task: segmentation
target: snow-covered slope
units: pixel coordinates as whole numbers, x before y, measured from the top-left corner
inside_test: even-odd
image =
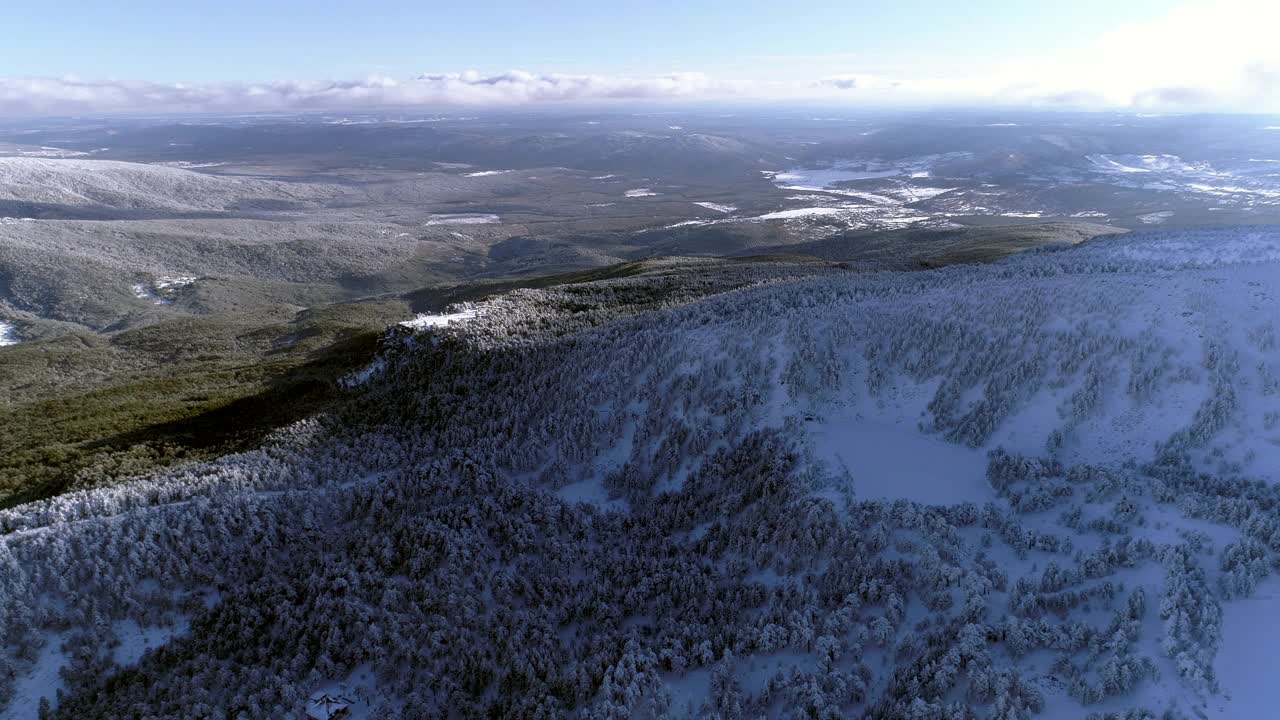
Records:
[[[1280,546],[1280,352],[1274,307],[1280,288],[1280,230],[1230,228],[1118,236],[993,263],[913,273],[840,273],[760,283],[691,302],[672,290],[707,281],[662,274],[503,295],[466,310],[467,322],[394,328],[376,374],[351,390],[351,404],[334,422],[307,422],[252,453],[0,512],[0,628],[22,694],[51,668],[48,637],[69,627],[64,715],[127,715],[182,716],[191,708],[300,717],[309,700],[371,673],[351,697],[379,718],[450,712],[462,716],[1019,718],[1261,716],[1280,698],[1248,658],[1268,658],[1271,635],[1242,629],[1280,611],[1271,576]],[[96,619],[189,629],[125,673],[106,660],[114,626]]]
[[[217,211],[233,209],[278,208],[281,203],[307,202],[332,197],[339,192],[336,187],[221,176],[167,166],[102,160],[94,160],[3,157],[0,161],[0,202],[22,203],[32,206],[54,206],[63,208],[167,211],[176,212]]]

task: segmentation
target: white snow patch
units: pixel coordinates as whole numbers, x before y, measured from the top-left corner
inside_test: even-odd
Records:
[[[695,202],[694,204],[707,209],[723,213],[730,213],[739,209],[735,206],[710,202]]]
[[[350,372],[338,379],[339,386],[349,389],[358,387],[367,383],[373,378],[383,373],[388,365],[384,357],[379,356],[363,367]]]
[[[1280,705],[1280,683],[1275,682],[1275,668],[1280,666],[1280,624],[1275,621],[1280,615],[1280,577],[1273,575],[1260,583],[1252,597],[1223,603],[1222,639],[1215,665],[1215,671],[1228,705],[1220,717],[1265,717]]]
[[[907,499],[929,504],[951,504],[969,501],[981,503],[995,497],[985,478],[986,458],[983,452],[923,435],[908,423],[894,424],[855,419],[842,419],[812,424],[807,433],[817,458],[826,462],[828,469],[840,476],[847,470],[856,495],[863,499]]]
[[[630,198],[646,197],[659,195],[648,188],[636,188],[624,192],[624,196]]]
[[[137,283],[130,286],[136,298],[150,301],[157,305],[165,305],[173,303],[173,293],[180,288],[192,284],[200,278],[193,276],[161,276],[148,283]]]
[[[879,205],[900,205],[900,201],[894,198],[867,192],[843,189],[832,189],[799,185],[784,185],[782,189],[795,191],[827,193],[856,198]]]
[[[202,162],[180,161],[172,161],[168,162],[160,162],[155,164],[168,167],[174,167],[184,169],[196,169],[218,167],[229,165],[229,162]]]
[[[166,300],[156,295],[151,287],[142,283],[138,283],[131,286],[132,291],[138,299],[148,300],[156,304],[166,304]]]
[[[190,624],[186,619],[173,626],[159,626],[143,627],[134,620],[127,619],[114,623],[114,629],[120,644],[112,650],[113,660],[119,665],[125,666],[137,663],[148,649],[156,648],[167,643],[175,637],[186,633]]]
[[[0,720],[26,720],[33,717],[42,697],[48,697],[51,707],[56,707],[56,692],[65,686],[58,672],[69,661],[61,647],[63,639],[60,633],[45,633],[45,644],[41,649],[35,663],[25,673],[19,672],[15,678],[13,692],[7,706],[0,710]]]
[[[345,679],[336,679],[325,683],[309,696],[306,710],[308,718],[315,720],[368,720],[374,717],[375,704],[384,697],[377,687],[377,679],[371,665],[364,664],[357,667]]]
[[[601,479],[597,478],[588,478],[588,479],[562,486],[555,493],[557,497],[566,502],[575,504],[580,503],[590,504],[605,510],[619,510],[624,511],[628,508],[626,501],[620,498],[611,498]]]
[[[154,287],[159,290],[164,290],[182,287],[193,283],[199,278],[194,276],[180,276],[176,277],[166,276],[161,276],[154,282]]]
[[[20,342],[16,333],[16,328],[12,323],[4,321],[0,321],[0,346],[6,346],[18,344]]]
[[[485,171],[482,171],[466,173],[463,175],[466,177],[483,177],[506,174],[509,173],[514,172],[514,170],[489,170]]]
[[[778,211],[754,217],[749,219],[755,221],[780,220],[784,220],[808,217],[838,215],[846,211],[840,208],[822,207],[816,207],[814,208],[801,208]]]
[[[499,216],[495,214],[469,213],[447,213],[443,214],[434,214],[428,218],[425,226],[448,225],[495,224],[500,222]]]
[[[478,310],[472,306],[458,312],[442,314],[419,314],[414,319],[400,322],[400,326],[418,330],[435,327],[443,327],[455,324],[459,324],[478,317]]]
[[[1161,224],[1170,218],[1175,214],[1171,211],[1162,211],[1158,212],[1148,213],[1137,216],[1140,221],[1146,224]]]
[[[797,185],[820,190],[828,190],[837,184],[854,181],[904,177],[918,178],[929,177],[931,168],[939,163],[964,157],[970,153],[947,153],[892,160],[873,159],[836,161],[824,167],[812,168],[790,168],[784,171],[762,171],[767,178],[786,189]]]

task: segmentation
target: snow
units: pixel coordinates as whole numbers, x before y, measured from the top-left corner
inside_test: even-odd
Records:
[[[164,299],[157,296],[147,284],[139,283],[131,285],[131,290],[136,298],[152,301],[156,304],[164,304]]]
[[[378,689],[376,676],[369,664],[363,664],[354,669],[346,678],[331,680],[315,690],[308,698],[307,709],[307,716],[313,720],[327,720],[338,717],[339,712],[345,708],[347,714],[340,716],[345,720],[368,720],[378,716],[374,715],[375,705],[384,698]]]
[[[1123,164],[1109,156],[1105,155],[1091,155],[1086,158],[1099,169],[1104,171],[1126,173],[1149,173],[1154,170],[1150,167],[1142,167]]]
[[[864,200],[876,205],[882,205],[891,206],[901,204],[898,199],[868,192],[842,189],[830,189],[799,185],[784,185],[780,189],[808,192],[815,192],[832,194]]]
[[[161,626],[143,627],[133,620],[123,620],[115,622],[113,628],[121,644],[114,649],[112,654],[114,662],[123,666],[135,664],[140,660],[146,650],[156,648],[167,643],[175,637],[186,633],[189,625],[185,620],[176,626]]]
[[[329,199],[342,191],[335,185],[285,182],[244,177],[231,177],[167,166],[96,159],[65,159],[18,157],[0,157],[0,199],[25,203],[43,203],[79,207],[126,208],[130,210],[199,211],[224,211],[235,208],[246,202],[255,203],[267,200],[279,200],[294,206],[301,201]]]
[[[605,510],[625,510],[627,506],[626,501],[620,498],[611,498],[601,479],[597,477],[580,481],[563,486],[556,491],[555,495],[565,502],[576,504],[581,503],[592,505]]]
[[[382,374],[387,368],[386,358],[379,356],[366,365],[350,372],[339,378],[338,382],[340,386],[348,389],[358,387],[367,383],[373,378]]]
[[[20,670],[16,675],[12,698],[6,707],[0,710],[0,720],[27,720],[34,717],[41,697],[47,697],[52,707],[56,707],[56,691],[65,686],[58,672],[69,660],[61,648],[63,638],[60,633],[45,633],[45,644],[40,651],[34,664],[24,672]]]
[[[163,166],[185,169],[199,169],[225,166],[231,164],[228,162],[203,162],[181,161],[170,161],[168,162],[160,162],[155,164]]]
[[[431,215],[425,224],[426,226],[451,225],[493,224],[501,222],[499,216],[495,214],[471,213],[441,213]]]
[[[915,427],[904,422],[895,424],[853,419],[812,423],[806,434],[817,457],[825,462],[830,470],[840,473],[847,471],[856,496],[861,499],[907,499],[929,504],[952,504],[968,501],[981,503],[994,497],[985,477],[986,458],[983,452],[922,435]]]
[[[1276,682],[1275,671],[1280,665],[1280,586],[1280,577],[1272,576],[1260,583],[1252,597],[1224,603],[1223,636],[1215,668],[1226,702],[1222,714],[1214,717],[1266,717],[1280,705],[1280,682]]]
[[[717,377],[725,384],[756,380],[767,399],[741,412],[745,430],[784,426],[811,470],[814,495],[841,505],[846,490],[857,500],[904,499],[933,505],[966,502],[1008,507],[986,480],[986,451],[999,447],[1040,457],[1050,431],[1065,429],[1068,436],[1054,452],[1066,465],[1084,461],[1137,476],[1156,445],[1190,424],[1214,393],[1211,371],[1229,364],[1238,398],[1209,438],[1186,451],[1201,470],[1215,463],[1237,464],[1248,477],[1280,483],[1280,430],[1263,430],[1263,415],[1280,409],[1280,396],[1265,391],[1262,368],[1276,369],[1274,299],[1280,292],[1280,231],[1263,228],[1145,232],[1094,241],[1068,250],[1020,255],[995,264],[916,273],[857,273],[772,283],[662,312],[650,329],[637,322],[613,336],[600,331],[575,347],[569,379],[545,385],[565,397],[571,413],[589,412],[588,395],[572,396],[594,374],[620,378],[611,337],[641,333],[662,351],[645,391],[606,401],[597,410],[627,413],[629,427],[594,449],[596,470],[654,451],[636,440],[636,425],[659,427],[677,419],[692,426],[709,421],[697,403],[648,406],[642,397],[663,398],[664,379]],[[1053,653],[1043,649],[1015,659],[993,646],[994,658],[1043,688],[1047,717],[1064,719],[1140,706],[1161,710],[1173,702],[1204,717],[1266,717],[1280,700],[1268,673],[1280,659],[1280,577],[1266,581],[1247,599],[1224,602],[1223,639],[1215,663],[1224,693],[1202,697],[1185,685],[1159,644],[1164,632],[1158,613],[1166,578],[1158,560],[1144,560],[1106,576],[1147,594],[1136,653],[1156,661],[1160,674],[1129,693],[1082,709],[1051,670]],[[1240,529],[1186,517],[1181,502],[1155,502],[1134,476],[1143,521],[1128,528],[1137,537],[1161,545],[1185,542],[1187,532],[1202,533],[1216,550],[1240,536]],[[1048,560],[1068,565],[1072,552],[1016,554],[998,539],[992,549],[976,550],[988,528],[972,527],[956,533],[955,563],[963,567],[982,551],[1014,580],[1032,576]],[[377,714],[375,693],[357,687],[372,680],[358,672],[308,688],[312,717],[327,718],[341,704],[359,718]],[[1098,550],[1109,532],[1079,532],[1064,524],[1058,508],[1018,515],[1022,528],[1062,536],[1084,554]],[[526,293],[405,321],[406,328],[446,327],[485,317],[507,319],[493,308],[529,302]],[[702,666],[681,675],[662,675],[677,711],[708,698],[710,670]],[[812,655],[797,653],[739,659],[735,671],[744,687],[755,690],[775,665],[805,668]],[[566,502],[626,510],[607,490],[601,473],[550,491]],[[121,662],[134,662],[162,630],[131,626],[116,631],[129,640],[114,652]],[[744,567],[746,577],[772,588],[806,580],[777,567]],[[1085,507],[1086,519],[1103,518],[1116,498],[1093,499],[1082,485],[1068,502]],[[1157,363],[1163,366],[1147,398],[1125,388],[1132,376]],[[1063,620],[1106,626],[1107,611],[1101,603],[1071,610]],[[1101,397],[1081,411],[1070,405],[1091,374],[1102,379]],[[1007,593],[987,594],[986,622],[999,623],[1008,610]],[[1198,555],[1212,589],[1218,565],[1215,553]],[[885,668],[887,652],[862,650],[873,668]],[[990,421],[990,434],[944,439]],[[905,634],[925,610],[911,601]],[[707,531],[705,521],[691,530],[688,541]],[[339,704],[313,709],[323,696]],[[890,543],[895,558],[911,554]],[[848,208],[802,208],[841,213]],[[710,396],[724,387],[701,386]],[[555,440],[572,444],[571,432]]]
[[[855,169],[848,167],[834,166],[827,169],[802,169],[798,168],[776,173],[771,179],[776,183],[800,184],[813,187],[824,188],[843,182],[858,180],[884,178],[897,176],[902,173],[896,168],[878,170],[864,169]]]
[[[472,306],[454,313],[436,314],[419,314],[414,319],[400,322],[400,326],[418,330],[437,327],[444,327],[465,322],[478,317],[478,310]]]
[[[176,290],[196,282],[199,278],[195,276],[161,276],[148,283],[136,283],[131,286],[134,296],[140,299],[147,300],[157,305],[165,305],[173,303],[173,294]]]
[[[177,277],[161,276],[155,281],[154,287],[159,290],[164,290],[182,287],[194,283],[198,278],[194,276],[185,276]]]
[[[694,204],[707,209],[723,213],[730,213],[736,211],[738,208],[732,205],[709,202],[695,202]]]
[[[939,163],[966,157],[969,153],[945,153],[893,160],[872,159],[840,160],[823,167],[804,168],[800,167],[779,171],[762,171],[766,177],[784,189],[804,188],[822,190],[829,190],[841,183],[856,181],[905,177],[914,178],[929,177],[931,169]]]
[[[681,675],[670,673],[664,674],[664,681],[671,700],[671,709],[675,717],[697,717],[699,708],[710,699],[711,679],[711,669],[702,668],[688,671]]]
[[[630,198],[646,197],[659,195],[648,188],[637,188],[635,189],[631,189],[624,192],[624,196]]]
[[[1139,220],[1145,224],[1161,224],[1174,215],[1173,211],[1162,211],[1158,212],[1147,213],[1137,216]]]
[[[1119,155],[1095,154],[1086,156],[1092,170],[1120,186],[1167,192],[1177,192],[1225,199],[1233,203],[1248,206],[1256,202],[1272,204],[1280,199],[1280,180],[1272,176],[1260,175],[1246,164],[1254,160],[1223,161],[1215,165],[1205,161],[1188,160],[1176,155]]]
[[[5,321],[0,321],[0,346],[6,346],[18,344],[20,342],[17,336],[16,327],[12,323]]]
[[[799,218],[823,216],[839,215],[846,211],[840,208],[822,207],[816,207],[812,208],[801,208],[778,211],[754,217],[748,219],[755,221],[780,220],[786,220]]]
[[[466,177],[485,177],[505,174],[513,172],[515,170],[488,170],[486,171],[482,171],[466,173],[463,175]]]

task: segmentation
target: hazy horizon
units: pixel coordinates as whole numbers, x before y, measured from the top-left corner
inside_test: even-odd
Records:
[[[1146,0],[1126,3],[1086,2],[1054,9],[996,0],[968,9],[928,0],[880,6],[819,1],[794,9],[759,2],[607,8],[572,1],[532,14],[506,0],[451,7],[393,2],[357,9],[327,4],[272,3],[269,8],[237,1],[195,14],[144,1],[108,9],[66,0],[11,11],[9,41],[0,54],[0,117],[115,112],[278,112],[325,110],[491,108],[720,102],[751,103],[815,103],[863,109],[990,108],[1256,113],[1280,112],[1280,49],[1268,35],[1280,22],[1280,7],[1260,0]]]

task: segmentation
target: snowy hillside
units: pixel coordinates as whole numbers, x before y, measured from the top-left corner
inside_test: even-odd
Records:
[[[682,290],[724,281],[672,273],[505,294],[461,311],[389,329],[382,356],[353,384],[343,411],[293,427],[257,451],[0,512],[0,693],[10,717],[29,717],[35,697],[48,696],[53,717],[328,717],[335,696],[372,717],[628,717],[1121,718],[1262,716],[1280,700],[1280,690],[1256,668],[1274,655],[1280,540],[1280,229],[1230,228],[1104,237],[1073,248],[1026,252],[996,264],[907,273],[828,272],[797,280],[740,270],[748,287],[699,298]]]
[[[56,206],[61,208],[168,211],[174,212],[217,211],[236,209],[280,209],[281,204],[314,201],[332,197],[340,191],[336,187],[219,176],[173,167],[116,161],[14,157],[0,157],[0,207],[15,204],[6,214],[20,214],[21,207]]]

